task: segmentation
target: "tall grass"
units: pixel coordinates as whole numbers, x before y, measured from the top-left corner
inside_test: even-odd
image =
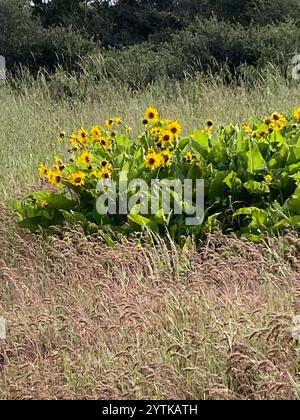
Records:
[[[0,196],[5,199],[12,195],[22,193],[37,182],[36,169],[41,161],[48,161],[59,148],[56,138],[58,133],[63,129],[69,132],[79,127],[102,121],[110,116],[121,115],[125,121],[133,127],[135,134],[140,126],[143,110],[150,105],[157,105],[163,116],[180,119],[187,133],[194,128],[202,126],[207,119],[212,119],[218,123],[241,122],[253,114],[265,115],[275,110],[286,111],[298,105],[300,84],[289,85],[273,68],[250,84],[240,80],[239,84],[224,85],[223,80],[224,73],[218,77],[198,75],[182,82],[163,80],[140,91],[133,91],[120,82],[104,79],[95,84],[87,73],[80,80],[59,71],[49,82],[43,74],[36,80],[24,75],[22,79],[12,84],[0,83],[0,143],[1,147],[0,162]]]
[[[155,247],[142,247],[133,242],[110,248],[96,238],[86,238],[78,232],[68,232],[63,240],[53,237],[45,240],[7,228],[12,223],[1,209],[1,216],[5,223],[0,226],[0,313],[7,321],[7,340],[0,342],[0,399],[60,399],[64,398],[111,399],[300,399],[299,376],[299,349],[291,334],[293,316],[300,308],[296,298],[299,275],[300,240],[291,236],[258,247],[232,238],[211,237],[205,248],[199,253],[192,251],[181,251],[161,241],[154,242]]]

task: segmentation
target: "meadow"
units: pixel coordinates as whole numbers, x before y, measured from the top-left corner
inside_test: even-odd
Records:
[[[97,85],[73,79],[71,94],[54,85],[48,84],[42,76],[35,81],[26,76],[12,87],[9,83],[0,83],[0,210],[2,218],[0,228],[0,313],[7,321],[7,340],[0,342],[0,399],[32,398],[147,399],[300,399],[299,366],[300,359],[298,342],[292,338],[293,318],[300,313],[299,264],[300,242],[297,233],[290,231],[281,236],[266,238],[258,245],[232,235],[212,234],[207,236],[199,251],[193,244],[187,249],[181,249],[173,241],[155,235],[143,246],[137,238],[126,239],[110,248],[97,234],[87,238],[80,230],[70,229],[62,237],[58,235],[42,238],[18,227],[14,215],[5,205],[5,199],[22,197],[39,186],[37,168],[41,162],[49,163],[57,151],[57,134],[62,130],[72,131],[82,126],[90,126],[113,115],[121,115],[137,134],[141,126],[140,113],[149,106],[156,106],[161,113],[180,120],[186,132],[191,127],[201,127],[208,119],[220,124],[245,121],[252,115],[264,117],[275,111],[287,112],[299,106],[300,85],[288,83],[272,68],[250,85],[243,83],[226,85],[221,78],[199,75],[181,82],[163,80],[140,91],[133,91],[116,81],[103,80]]]

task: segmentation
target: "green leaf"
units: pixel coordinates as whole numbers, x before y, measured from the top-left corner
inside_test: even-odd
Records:
[[[254,173],[266,169],[267,167],[266,163],[259,149],[258,145],[251,140],[249,140],[249,150],[246,154],[248,162],[247,171],[250,173]]]
[[[58,194],[49,192],[41,191],[42,192],[37,192],[32,194],[32,197],[39,201],[45,200],[48,204],[47,207],[52,209],[65,210],[71,210],[75,208],[77,203],[73,200],[69,199],[62,194]]]
[[[154,221],[148,218],[134,212],[134,210],[133,209],[129,215],[128,214],[128,219],[143,228],[146,227],[147,227],[152,230],[156,230],[157,226],[157,223]]]
[[[260,194],[269,193],[270,191],[270,190],[267,184],[261,182],[253,181],[255,180],[251,180],[245,183],[244,182],[244,186],[250,193],[255,194]]]
[[[251,220],[249,227],[256,229],[265,229],[268,221],[268,213],[265,211],[259,208],[255,207],[248,207],[246,208],[242,208],[238,210],[233,214],[233,218],[243,215],[248,216],[250,216]]]
[[[292,196],[286,201],[283,207],[284,210],[288,210],[287,211],[297,215],[300,215],[300,184],[299,184]]]
[[[86,224],[87,222],[87,220],[83,214],[75,211],[70,211],[70,212],[63,210],[61,210],[62,215],[63,214],[65,221],[71,224],[75,224],[80,223]]]
[[[116,137],[116,143],[120,146],[126,149],[132,146],[132,141],[125,136],[121,134],[117,134]]]
[[[292,216],[288,218],[283,219],[278,222],[273,226],[272,230],[274,231],[279,230],[283,228],[289,227],[293,227],[295,229],[299,229],[300,227],[300,215],[298,216]]]
[[[53,225],[53,222],[49,219],[45,217],[41,216],[35,216],[37,217],[32,217],[22,220],[19,224],[21,227],[26,228],[30,230],[35,232],[40,230],[41,229],[46,229]]]
[[[180,151],[184,150],[187,145],[191,142],[191,137],[185,136],[186,137],[182,137],[179,142],[177,147]]]
[[[207,150],[209,150],[209,142],[208,135],[204,133],[200,130],[195,130],[194,134],[194,138],[196,141],[197,142]]]
[[[242,182],[237,176],[237,174],[233,171],[231,171],[229,175],[225,178],[223,182],[233,191],[235,191],[235,192],[241,188]]]
[[[216,213],[210,216],[209,216],[205,224],[205,229],[207,229],[211,232],[216,229],[216,228],[220,226],[220,221],[217,220],[218,218],[222,213]]]

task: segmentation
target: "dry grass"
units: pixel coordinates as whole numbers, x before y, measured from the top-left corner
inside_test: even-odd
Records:
[[[233,238],[211,237],[201,252],[175,250],[174,245],[158,242],[155,247],[129,243],[109,248],[97,238],[86,238],[77,232],[69,232],[63,240],[53,237],[46,241],[7,227],[13,223],[3,210],[2,215],[7,224],[2,224],[0,228],[1,253],[0,260],[0,313],[8,320],[8,338],[0,346],[2,364],[0,376],[0,398],[25,399],[60,399],[64,398],[115,399],[300,399],[299,364],[300,360],[299,347],[291,338],[292,318],[300,309],[297,297],[300,275],[299,262],[300,240],[291,235],[268,244],[257,246]]]

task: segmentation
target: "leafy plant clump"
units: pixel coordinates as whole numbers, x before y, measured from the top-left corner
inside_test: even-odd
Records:
[[[142,230],[146,227],[156,232],[169,232],[176,241],[183,236],[201,237],[203,233],[218,228],[226,232],[235,232],[257,240],[264,232],[275,233],[288,227],[300,229],[300,108],[287,115],[275,112],[266,119],[252,118],[242,125],[215,126],[212,121],[207,121],[206,125],[189,135],[182,135],[182,127],[179,122],[162,119],[155,108],[148,108],[142,121],[143,130],[139,138],[133,138],[131,128],[118,117],[106,120],[103,126],[95,125],[89,130],[81,128],[69,137],[63,131],[58,138],[64,143],[69,142],[69,148],[65,157],[55,155],[53,168],[46,168],[43,163],[38,169],[43,184],[51,186],[46,190],[35,192],[22,201],[12,200],[9,203],[19,217],[21,226],[37,231],[41,229],[47,231],[67,223],[81,223],[88,232],[99,228],[110,238]],[[102,193],[96,188],[102,180],[114,181],[119,198],[123,194],[128,202],[133,199],[137,191],[129,187],[121,194],[121,185],[137,179],[143,180],[149,187],[154,180],[193,180],[193,198],[196,193],[196,180],[204,179],[204,221],[196,226],[187,226],[185,222],[189,204],[174,191],[170,191],[171,209],[180,204],[183,210],[182,214],[177,215],[171,210],[167,215],[160,195],[159,207],[155,213],[151,212],[141,214],[142,202],[137,202],[127,214],[118,210],[114,213],[100,214],[97,207],[97,201]],[[150,187],[143,200],[150,204],[153,192]],[[163,188],[163,181],[158,188],[161,195]]]

